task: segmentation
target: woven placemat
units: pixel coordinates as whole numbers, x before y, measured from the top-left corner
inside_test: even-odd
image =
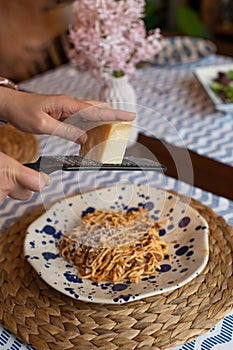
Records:
[[[25,133],[8,124],[6,125],[0,125],[0,151],[6,154],[15,159],[21,163],[25,163],[34,161],[37,157],[39,148],[38,141],[34,135]]]
[[[141,300],[119,305],[110,305],[90,303],[75,300],[58,292],[44,282],[24,258],[23,251],[23,244],[26,230],[29,224],[42,214],[44,208],[38,208],[22,218],[1,235],[0,240],[0,319],[3,325],[25,342],[40,350],[49,349],[63,350],[68,349],[99,349],[106,350],[125,349],[129,350],[134,349],[165,349],[188,342],[208,331],[232,309],[233,299],[232,255],[233,235],[233,228],[228,225],[222,217],[218,217],[212,210],[192,198],[191,205],[208,221],[210,230],[209,236],[210,254],[209,261],[203,272],[189,283],[173,291]]]

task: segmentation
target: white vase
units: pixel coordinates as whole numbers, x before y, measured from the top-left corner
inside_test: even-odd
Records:
[[[99,96],[99,100],[107,102],[111,105],[111,107],[116,109],[120,109],[136,113],[137,111],[136,98],[136,94],[134,89],[132,85],[129,81],[128,76],[117,77],[112,77],[106,82],[103,85],[100,89]],[[128,147],[132,146],[136,143],[138,136],[137,118],[133,122],[131,132],[128,143]]]

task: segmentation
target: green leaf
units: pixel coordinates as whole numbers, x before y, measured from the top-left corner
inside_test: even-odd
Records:
[[[218,82],[214,81],[210,86],[213,91],[218,92],[222,90],[222,84],[221,84]]]
[[[161,6],[160,2],[153,0],[147,0],[145,4],[145,15],[143,18],[145,25],[147,31],[148,31],[157,27],[160,27],[162,18],[161,17]]]
[[[180,30],[185,34],[190,36],[201,37],[205,34],[206,30],[198,15],[194,10],[189,7],[185,6],[179,6],[177,10],[177,15],[176,13],[177,19],[177,23],[179,30]]]
[[[113,73],[113,77],[119,78],[120,77],[124,76],[124,73],[121,71],[114,71]]]
[[[228,79],[233,81],[233,70],[231,70],[227,72],[227,77]]]

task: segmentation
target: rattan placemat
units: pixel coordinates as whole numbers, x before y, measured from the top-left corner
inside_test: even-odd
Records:
[[[38,153],[39,147],[37,139],[34,135],[25,133],[19,130],[8,124],[6,125],[0,125],[0,151],[6,154],[20,162],[25,163],[30,162],[36,160]]]
[[[232,255],[233,235],[233,228],[228,225],[222,217],[218,217],[212,210],[192,198],[191,204],[208,221],[210,230],[209,236],[210,252],[209,262],[203,272],[189,283],[180,288],[170,292],[141,300],[120,305],[109,305],[90,303],[75,300],[58,292],[44,282],[24,258],[22,249],[26,228],[33,221],[43,212],[43,208],[38,208],[22,218],[1,235],[0,240],[0,319],[5,326],[25,342],[40,350],[49,349],[63,350],[68,349],[76,349],[80,350],[93,349],[111,350],[118,349],[149,349],[165,349],[188,342],[209,330],[232,309],[233,299]]]

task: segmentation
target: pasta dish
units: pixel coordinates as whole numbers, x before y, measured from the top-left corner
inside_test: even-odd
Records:
[[[155,274],[160,268],[160,264],[165,257],[168,256],[168,244],[159,237],[159,231],[161,228],[161,223],[154,221],[149,215],[148,210],[141,208],[135,208],[127,212],[111,210],[95,210],[91,213],[87,213],[82,219],[80,224],[67,234],[63,234],[59,246],[59,250],[64,259],[77,268],[77,273],[80,278],[88,278],[96,282],[107,281],[114,283],[126,281],[139,282],[141,278]]]

